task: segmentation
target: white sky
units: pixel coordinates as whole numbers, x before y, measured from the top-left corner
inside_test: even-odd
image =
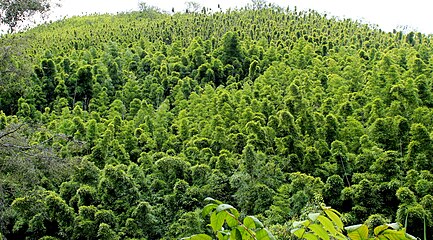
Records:
[[[290,6],[291,10],[295,5],[300,9],[306,10],[310,8],[322,13],[343,18],[362,19],[364,22],[379,25],[384,31],[391,31],[401,26],[408,26],[412,29],[428,34],[433,34],[433,1],[429,0],[412,0],[408,1],[398,0],[390,1],[392,0],[267,0],[267,2],[275,3],[283,7]],[[108,12],[113,13],[138,9],[138,2],[143,1],[150,5],[155,6],[170,12],[173,6],[176,12],[181,11],[185,9],[185,1],[167,0],[61,0],[62,7],[54,9],[51,18],[57,18],[97,12],[102,13]],[[249,0],[194,0],[199,4],[216,10],[219,3],[223,9],[243,6],[252,1]]]

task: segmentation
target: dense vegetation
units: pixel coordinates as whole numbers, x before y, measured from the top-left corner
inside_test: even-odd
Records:
[[[212,232],[201,212],[206,196],[218,199],[239,209],[241,216],[256,215],[279,240],[295,237],[290,232],[293,221],[306,218],[307,213],[319,209],[322,202],[343,213],[342,219],[345,224],[366,223],[371,227],[394,221],[409,225],[407,231],[422,238],[425,225],[428,236],[433,236],[433,94],[433,43],[431,37],[418,33],[384,32],[377,28],[349,20],[330,18],[312,11],[302,12],[290,8],[267,7],[259,9],[249,8],[224,12],[207,12],[171,15],[158,13],[152,9],[128,14],[77,17],[41,26],[22,33],[1,36],[0,91],[0,232],[9,239],[171,239]]]

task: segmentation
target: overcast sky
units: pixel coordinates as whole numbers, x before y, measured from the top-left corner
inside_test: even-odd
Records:
[[[367,23],[376,24],[386,31],[390,31],[401,26],[408,26],[412,29],[428,34],[433,33],[433,1],[427,0],[413,0],[407,1],[395,0],[393,1],[387,0],[290,0],[268,0],[267,2],[275,3],[283,7],[291,6],[296,6],[300,9],[313,9],[322,13],[343,18],[347,18],[360,19]],[[143,0],[61,0],[62,7],[56,8],[52,14],[52,18],[58,18],[68,16],[79,15],[85,13],[93,13],[97,12],[102,13],[113,13],[138,9],[138,3]],[[216,10],[219,3],[223,9],[230,8],[239,7],[251,2],[250,0],[194,0],[202,5]],[[144,0],[148,5],[156,6],[164,10],[169,11],[174,7],[175,11],[181,11],[185,9],[185,1],[171,0]]]

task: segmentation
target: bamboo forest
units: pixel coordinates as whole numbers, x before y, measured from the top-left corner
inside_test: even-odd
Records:
[[[295,8],[267,5],[214,11],[204,8],[196,12],[163,12],[150,8],[132,12],[74,17],[43,24],[21,32],[2,34],[0,39],[0,239],[309,239],[433,239],[433,35],[397,30],[386,32],[374,25]]]

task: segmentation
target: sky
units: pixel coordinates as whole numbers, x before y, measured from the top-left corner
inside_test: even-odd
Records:
[[[266,0],[269,2],[285,7],[289,6],[292,10],[294,6],[301,10],[313,9],[321,13],[326,13],[330,16],[342,18],[349,18],[361,20],[365,23],[378,25],[382,29],[386,31],[391,31],[395,29],[401,30],[403,26],[408,26],[410,30],[414,30],[429,34],[433,34],[433,16],[432,12],[433,2],[429,0],[412,0],[408,1],[396,0],[392,1],[388,0]],[[134,10],[138,10],[138,3],[142,1],[149,5],[158,7],[163,10],[171,12],[173,6],[176,12],[185,10],[185,1],[171,0],[61,0],[62,6],[54,9],[51,15],[50,19],[57,19],[70,16],[95,13],[114,13]],[[216,10],[219,3],[223,9],[245,6],[252,0],[193,0],[201,5]]]

